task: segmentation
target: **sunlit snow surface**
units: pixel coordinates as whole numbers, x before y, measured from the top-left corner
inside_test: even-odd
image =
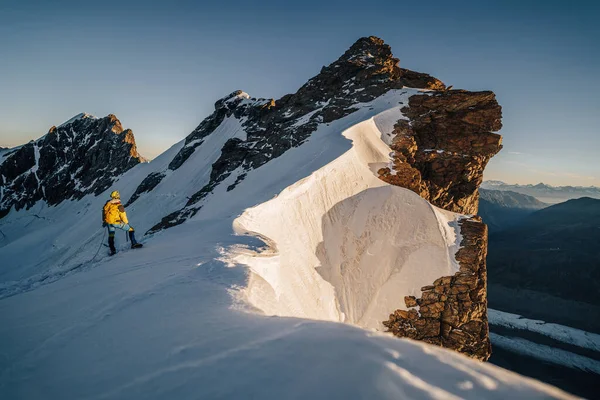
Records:
[[[234,259],[251,267],[250,285],[243,291],[250,302],[268,314],[304,317],[354,323],[364,327],[382,329],[382,323],[396,308],[404,308],[404,295],[420,295],[420,288],[430,284],[439,277],[452,275],[459,270],[453,254],[458,250],[460,237],[458,223],[450,228],[449,221],[457,222],[459,215],[435,208],[412,191],[390,185],[377,178],[376,173],[389,159],[390,148],[381,140],[384,132],[392,130],[394,122],[403,116],[396,108],[357,124],[343,132],[343,136],[351,140],[353,147],[333,161],[304,179],[287,188],[276,198],[247,210],[234,223],[237,232],[256,234],[270,244],[270,248],[257,255],[243,251]]]
[[[76,121],[83,119],[90,119],[94,120],[98,119],[97,117],[87,113],[80,113],[71,118],[58,126],[58,128],[68,125]]]
[[[134,167],[103,195],[50,207],[38,203],[32,210],[9,214],[0,224],[1,291],[0,312],[0,398],[49,399],[221,399],[304,399],[359,398],[364,399],[531,398],[570,397],[557,389],[443,349],[336,322],[265,316],[256,306],[274,307],[273,294],[277,288],[290,311],[307,298],[306,317],[345,321],[373,328],[397,296],[388,284],[395,279],[399,288],[417,287],[424,274],[448,274],[457,267],[449,257],[457,250],[452,214],[440,213],[412,192],[387,186],[372,175],[380,163],[385,163],[386,145],[375,133],[386,129],[371,118],[387,110],[397,113],[410,90],[389,93],[339,121],[321,125],[308,142],[253,171],[231,192],[225,190],[238,177],[235,173],[219,185],[193,220],[145,239],[144,249],[122,251],[112,258],[107,258],[99,212],[110,190],[119,189],[126,200],[150,172],[163,171],[184,143],[179,143],[152,162]],[[145,193],[127,210],[132,224],[143,233],[163,216],[180,208],[190,194],[209,179],[210,167],[227,137],[243,137],[238,121],[226,120],[180,169],[169,173],[152,193]],[[263,235],[264,239],[236,235],[231,227],[238,216],[235,226]],[[264,287],[264,301],[245,302],[242,293],[257,299]],[[396,262],[403,266],[397,279],[392,270]],[[234,261],[245,254],[249,268]],[[117,235],[118,247],[125,250],[124,236]],[[273,217],[272,223],[256,219],[261,215]],[[308,263],[302,266],[291,257],[297,255]],[[258,279],[270,280],[269,285],[255,285]],[[410,260],[411,256],[421,261],[420,269]],[[277,216],[267,213],[271,203]],[[282,231],[287,220],[295,224]],[[306,244],[293,235],[306,236]],[[307,288],[297,286],[306,278]]]

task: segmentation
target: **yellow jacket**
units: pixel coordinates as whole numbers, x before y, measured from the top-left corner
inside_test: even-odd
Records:
[[[103,208],[103,222],[110,224],[122,224],[120,223],[128,224],[127,216],[124,208],[121,203],[119,199],[113,199],[106,202]]]

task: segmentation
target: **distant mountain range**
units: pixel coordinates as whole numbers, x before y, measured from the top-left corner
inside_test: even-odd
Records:
[[[532,196],[541,201],[547,203],[554,204],[577,198],[586,197],[600,199],[600,187],[591,186],[587,187],[577,186],[553,186],[542,183],[522,185],[516,184],[508,184],[501,181],[492,180],[483,182],[480,188],[489,190],[510,191],[527,195]]]
[[[536,211],[549,206],[549,204],[542,202],[531,196],[511,191],[490,190],[480,189],[479,192],[480,196],[478,213],[488,226],[490,233],[498,232],[517,224],[527,216]]]
[[[593,316],[600,315],[600,300],[597,289],[600,278],[600,252],[596,249],[600,234],[600,200],[585,197],[554,205],[542,202],[532,196],[508,190],[492,190],[480,189],[479,214],[489,227],[488,266],[488,299],[490,308],[503,311],[491,311],[490,333],[494,350],[490,362],[516,372],[547,381],[586,397],[595,392],[597,374],[583,372],[588,366],[572,368],[564,361],[576,359],[594,365],[600,353],[554,340],[533,331],[545,325],[555,331],[570,332],[563,337],[571,338],[575,335],[594,335],[583,331],[600,332],[600,323]],[[529,185],[525,188],[539,191],[554,189],[545,185]],[[487,187],[509,187],[501,182],[487,182]],[[508,324],[496,316],[510,316],[515,319]]]
[[[540,318],[600,332],[600,321],[591,316],[597,312],[600,305],[600,293],[598,289],[600,278],[600,200],[587,197],[571,200],[536,211],[522,219],[519,223],[500,232],[490,234],[488,259],[491,307],[517,313],[532,312],[546,314],[533,316]],[[574,310],[589,308],[588,313]],[[499,289],[494,286],[500,286],[508,290]]]

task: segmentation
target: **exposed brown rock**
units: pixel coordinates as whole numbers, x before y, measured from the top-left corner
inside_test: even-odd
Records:
[[[405,296],[404,300],[407,307],[413,307],[417,306],[417,304],[415,296]]]
[[[393,171],[389,168],[379,169],[379,176],[386,182],[407,188],[417,193],[439,207],[452,211],[468,214],[476,214],[478,206],[478,188],[483,178],[483,171],[491,157],[501,150],[501,136],[492,132],[501,129],[501,109],[496,100],[493,92],[471,92],[460,90],[453,90],[410,96],[409,105],[401,110],[410,120],[399,120],[393,131],[394,138],[391,147],[394,152],[392,159]]]
[[[322,67],[319,73],[292,94],[287,94],[276,100],[268,99],[240,98],[241,91],[234,92],[215,103],[215,111],[200,124],[185,140],[185,145],[170,163],[168,169],[175,170],[185,163],[207,136],[213,133],[225,117],[233,116],[243,121],[243,127],[247,134],[246,140],[235,138],[229,140],[222,148],[220,158],[213,164],[209,182],[190,197],[185,207],[167,216],[152,228],[150,232],[168,228],[181,223],[196,213],[202,206],[203,200],[212,193],[216,186],[236,171],[241,171],[227,190],[232,189],[245,178],[247,172],[264,164],[305,142],[321,123],[329,123],[360,110],[360,104],[367,103],[391,90],[407,87],[438,90],[445,90],[445,85],[439,80],[429,75],[412,71],[399,67],[399,59],[394,57],[390,47],[380,38],[370,36],[360,38],[340,57],[330,65]],[[155,182],[158,177],[152,176],[138,189],[132,201]],[[310,118],[299,125],[298,120],[309,114]],[[159,171],[164,175],[169,171]]]
[[[391,168],[383,168],[378,171],[380,178],[388,183],[410,189],[440,208],[464,214],[476,214],[478,207],[478,188],[483,179],[483,171],[491,157],[501,150],[501,136],[493,132],[501,129],[501,108],[496,101],[494,93],[489,91],[475,92],[451,90],[430,80],[430,88],[435,91],[411,96],[408,103],[401,111],[407,119],[397,120],[392,133],[392,148]],[[415,320],[410,320],[402,313],[393,313],[384,325],[397,336],[419,339],[427,338],[426,342],[451,348],[481,360],[487,360],[491,353],[487,321],[486,276],[485,258],[487,250],[487,228],[478,217],[460,220],[460,227],[463,238],[460,249],[455,256],[460,265],[460,271],[453,276],[441,277],[431,284],[421,288],[421,298],[405,297],[406,307],[418,307],[419,317]],[[422,85],[429,77],[408,71],[403,76],[408,85],[409,80]],[[430,337],[433,323],[440,323],[437,337]]]
[[[463,219],[459,222],[462,236],[461,248],[456,255],[461,270],[451,277],[440,277],[432,285],[424,287],[421,298],[406,295],[405,302],[407,307],[419,306],[419,311],[413,308],[408,311],[398,310],[391,314],[389,320],[382,322],[395,336],[424,340],[430,343],[453,349],[483,361],[487,360],[491,354],[487,316],[486,280],[487,226],[477,217]]]
[[[434,90],[445,90],[445,85],[439,80],[427,74],[417,72],[402,68],[399,69],[402,71],[402,77],[405,86],[415,88],[424,88]]]

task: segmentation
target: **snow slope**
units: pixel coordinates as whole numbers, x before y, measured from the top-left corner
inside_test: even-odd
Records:
[[[327,398],[504,398],[570,397],[556,389],[489,365],[475,362],[461,355],[423,344],[368,332],[350,325],[293,318],[272,318],[246,312],[227,294],[231,285],[244,285],[247,276],[244,267],[229,268],[217,259],[220,255],[215,243],[225,246],[240,242],[252,247],[252,239],[233,236],[223,221],[193,221],[167,231],[151,241],[143,251],[122,253],[82,273],[75,274],[48,285],[0,301],[2,355],[0,359],[0,393],[3,398],[91,399],[128,398],[152,399],[157,398],[197,399],[246,398],[274,399]]]
[[[525,318],[519,315],[496,310],[488,309],[489,324],[510,329],[510,331],[505,331],[501,334],[491,332],[492,345],[548,363],[578,369],[584,371],[600,374],[600,362],[597,358],[600,347],[600,335],[563,325]],[[527,335],[529,331],[560,342],[551,346],[518,336],[521,334]],[[559,348],[561,343],[568,345],[566,349]],[[576,354],[577,350],[583,354]]]
[[[331,321],[342,321],[375,329],[388,306],[400,307],[393,286],[409,291],[431,277],[452,272],[456,267],[453,257],[459,238],[454,231],[455,215],[438,210],[407,190],[384,185],[372,173],[386,158],[387,146],[381,139],[411,91],[391,91],[340,120],[320,125],[307,142],[254,170],[229,193],[226,188],[237,178],[235,174],[224,180],[204,202],[198,213],[188,222],[146,238],[144,250],[122,251],[111,259],[105,256],[99,211],[110,190],[118,189],[126,199],[149,172],[164,170],[183,143],[179,143],[150,163],[139,165],[122,176],[116,186],[100,196],[48,207],[40,203],[27,212],[11,213],[0,221],[0,228],[7,236],[0,241],[2,296],[0,308],[0,398],[95,399],[120,398],[256,398],[265,399],[302,398],[571,398],[560,390],[443,349]],[[179,168],[127,209],[131,222],[140,232],[154,225],[162,216],[184,204],[186,194],[198,189],[227,137],[244,137],[236,120],[228,120]],[[306,318],[270,317],[264,314],[300,315]],[[126,247],[122,236],[117,236],[118,246]]]
[[[0,235],[0,257],[10,262],[7,268],[0,268],[0,298],[37,286],[41,282],[52,281],[75,268],[83,267],[92,259],[103,239],[105,231],[101,226],[101,209],[111,191],[118,188],[123,199],[128,199],[143,179],[151,172],[164,172],[166,176],[150,195],[146,193],[126,209],[132,224],[140,234],[145,232],[163,217],[185,205],[188,197],[208,182],[212,163],[219,157],[221,148],[228,139],[240,134],[241,127],[237,119],[228,117],[182,167],[175,171],[168,170],[167,166],[184,144],[184,140],[177,143],[151,162],[137,165],[117,180],[114,187],[97,197],[90,195],[79,201],[66,201],[54,207],[49,207],[43,202],[39,202],[30,210],[13,211],[0,221],[0,229],[6,236]],[[33,249],[37,251],[26,252],[22,249]],[[105,253],[100,247],[101,255]]]
[[[90,114],[86,113],[80,113],[71,118],[58,126],[58,128],[68,125],[78,120],[83,119],[89,118],[92,119],[98,119],[98,118]]]
[[[264,238],[271,248],[259,254],[240,253],[235,260],[249,266],[252,272],[245,295],[250,302],[268,314],[305,317],[352,323],[371,328],[380,328],[391,312],[403,306],[405,295],[420,295],[420,289],[442,276],[452,275],[459,270],[454,258],[461,239],[457,223],[451,229],[447,220],[456,221],[460,215],[437,209],[412,191],[387,184],[376,177],[375,171],[388,163],[390,150],[381,137],[393,129],[393,123],[402,117],[398,109],[392,109],[351,127],[342,134],[353,142],[353,147],[341,156],[304,179],[287,188],[274,199],[247,210],[235,222],[236,232],[254,234]]]

